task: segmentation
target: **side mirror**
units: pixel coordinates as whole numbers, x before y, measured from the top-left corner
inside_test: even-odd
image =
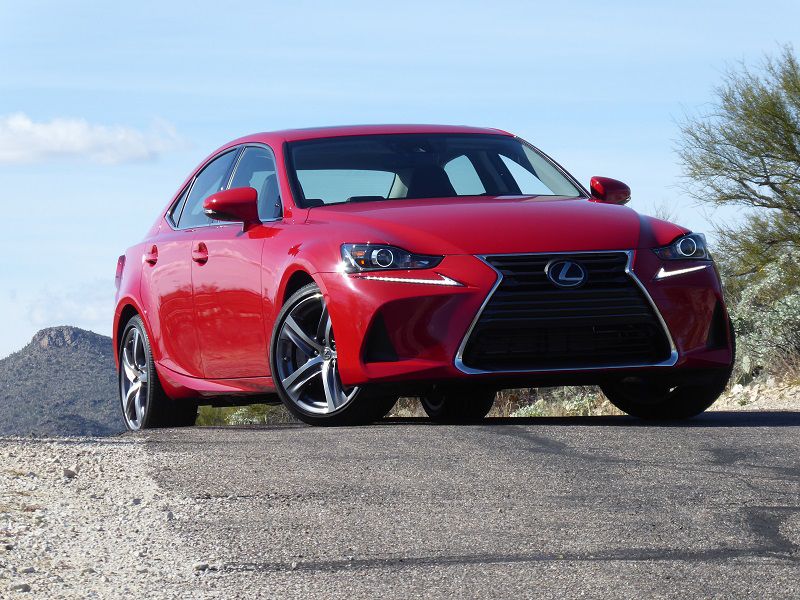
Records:
[[[206,198],[204,202],[204,213],[214,220],[230,222],[243,222],[245,230],[253,226],[261,223],[258,213],[258,192],[252,187],[240,187],[218,192]]]
[[[631,191],[628,185],[620,181],[606,177],[594,176],[590,180],[591,199],[598,202],[621,205],[628,203],[631,197]]]

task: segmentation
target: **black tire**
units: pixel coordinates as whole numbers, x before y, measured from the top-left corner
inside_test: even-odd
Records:
[[[703,412],[713,404],[724,391],[730,376],[730,371],[710,372],[707,383],[693,384],[684,384],[673,387],[661,382],[657,383],[647,379],[637,378],[629,378],[601,386],[602,391],[612,404],[629,415],[650,420],[674,420],[691,418]]]
[[[197,416],[197,404],[191,400],[173,400],[167,396],[160,382],[153,358],[149,338],[140,316],[135,315],[125,325],[121,339],[119,351],[120,368],[118,374],[122,417],[127,429],[133,431],[152,428],[189,426],[194,424]],[[126,415],[126,398],[132,382],[126,377],[125,360],[126,347],[134,330],[141,338],[141,352],[137,352],[138,358],[134,360],[139,370],[146,378],[146,385],[140,384],[142,396],[138,396],[132,399],[134,403],[142,401],[140,405],[141,417],[132,419],[130,412]],[[132,415],[138,415],[134,407]]]
[[[281,400],[289,412],[306,424],[317,426],[337,426],[364,425],[381,419],[389,413],[397,401],[397,396],[361,387],[342,407],[326,413],[312,412],[303,407],[311,404],[293,399],[284,386],[281,374],[286,368],[287,359],[282,352],[286,349],[280,345],[286,341],[281,335],[288,318],[302,303],[319,302],[324,310],[325,304],[318,286],[312,282],[298,290],[286,301],[277,318],[273,329],[270,347],[270,367],[276,389]],[[326,345],[336,347],[330,326],[331,340],[313,340]],[[312,387],[316,384],[311,377],[310,381],[311,391],[305,394],[313,400],[315,391]],[[319,399],[320,404],[324,403],[324,399]],[[279,366],[281,360],[285,361]]]
[[[430,419],[438,423],[455,424],[474,423],[482,421],[490,411],[494,403],[496,395],[496,390],[478,389],[448,388],[437,388],[420,397],[423,408]]]
[[[168,427],[187,427],[195,425],[198,413],[198,404],[190,400],[179,400],[181,401],[170,400],[171,406],[171,415]]]
[[[613,405],[629,415],[650,420],[680,420],[690,418],[702,413],[712,405],[725,390],[730,379],[736,354],[736,343],[733,325],[729,319],[729,328],[732,353],[730,366],[722,369],[709,370],[704,382],[672,386],[662,381],[657,382],[643,378],[629,378],[599,386],[604,394]]]

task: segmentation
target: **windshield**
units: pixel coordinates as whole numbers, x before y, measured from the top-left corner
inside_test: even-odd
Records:
[[[463,196],[506,196],[523,195],[579,197],[584,194],[548,158],[516,138],[502,135],[474,134],[392,134],[317,139],[288,143],[288,155],[299,205],[305,207],[351,202],[365,202],[395,199],[418,199]]]

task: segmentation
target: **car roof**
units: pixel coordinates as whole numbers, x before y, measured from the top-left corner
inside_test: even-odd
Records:
[[[454,134],[474,134],[513,135],[507,132],[498,129],[463,126],[445,125],[383,124],[385,125],[358,125],[292,129],[258,133],[242,137],[230,143],[230,145],[248,142],[261,142],[265,143],[278,141],[286,142],[324,138],[369,135],[449,133]]]

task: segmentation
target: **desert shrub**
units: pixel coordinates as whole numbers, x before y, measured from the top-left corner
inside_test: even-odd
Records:
[[[800,256],[800,252],[792,250],[763,267],[758,277],[742,288],[739,298],[731,311],[737,338],[737,380],[746,381],[763,371],[782,376],[788,366],[797,364],[800,353],[800,288],[793,284]]]
[[[297,422],[282,405],[255,404],[241,407],[221,407],[201,406],[196,424],[207,426],[238,425],[266,425]]]
[[[405,418],[427,417],[417,397],[404,397],[399,399],[388,416],[390,417]]]
[[[571,416],[593,416],[598,415],[621,414],[605,397],[598,387],[591,386],[576,386],[572,387],[536,388],[525,390],[510,390],[503,393],[524,391],[528,401],[518,407],[509,414],[514,417],[548,417]]]

